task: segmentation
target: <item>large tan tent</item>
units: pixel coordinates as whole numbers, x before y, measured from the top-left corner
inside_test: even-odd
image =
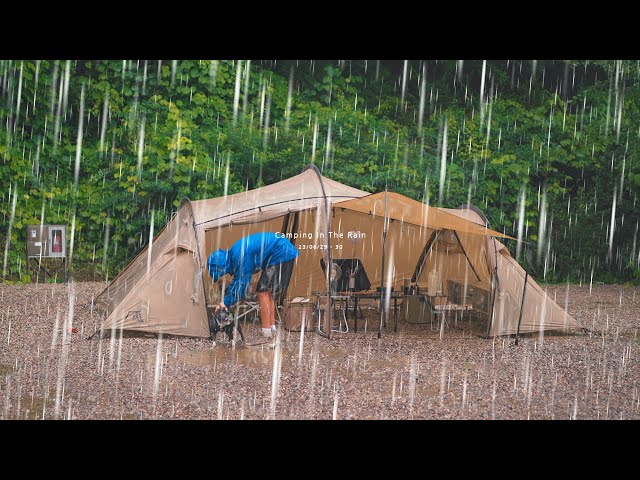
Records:
[[[488,292],[483,306],[487,320],[487,334],[492,336],[526,332],[581,327],[578,323],[554,302],[524,271],[495,237],[510,237],[488,228],[481,215],[471,209],[443,209],[432,207],[393,192],[371,194],[323,177],[313,165],[300,174],[271,185],[224,197],[195,201],[184,199],[175,215],[150,243],[98,297],[97,303],[104,308],[106,316],[100,329],[122,329],[168,334],[209,337],[206,305],[215,303],[220,293],[206,270],[206,261],[210,253],[219,248],[225,249],[244,236],[258,232],[278,232],[290,238],[300,251],[285,297],[311,297],[318,292],[329,296],[332,287],[320,260],[359,258],[374,289],[384,284],[400,291],[408,279],[426,288],[430,276],[437,272],[443,297],[459,295],[458,289]],[[527,281],[525,307],[521,294]]]

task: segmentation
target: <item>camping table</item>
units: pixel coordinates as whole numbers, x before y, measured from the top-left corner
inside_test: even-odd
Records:
[[[380,299],[381,295],[380,293],[363,293],[353,292],[354,304],[354,332],[358,332],[358,303],[360,299]],[[397,332],[397,308],[398,310],[397,300],[404,297],[403,293],[397,292],[391,292],[390,297],[394,302],[394,332]],[[386,322],[385,325],[386,328]]]

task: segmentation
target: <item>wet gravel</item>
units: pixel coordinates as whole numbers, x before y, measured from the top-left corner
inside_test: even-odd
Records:
[[[217,346],[207,339],[126,334],[86,340],[101,320],[91,303],[107,284],[91,282],[68,284],[0,285],[0,419],[13,419],[481,419],[640,419],[639,364],[640,288],[620,285],[550,286],[547,292],[563,306],[567,297],[569,313],[591,331],[525,336],[515,346],[513,337],[483,338],[486,326],[480,319],[449,320],[442,332],[437,326],[409,324],[400,319],[398,333],[387,327],[380,339],[376,338],[377,317],[373,311],[367,322],[367,331],[345,333],[334,333],[332,340],[307,332],[300,343],[300,333],[283,331],[277,349],[232,347],[219,333]],[[257,335],[258,324],[244,324],[246,338]]]

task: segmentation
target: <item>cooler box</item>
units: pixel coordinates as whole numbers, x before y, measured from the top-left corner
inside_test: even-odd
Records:
[[[412,295],[404,297],[404,311],[405,319],[408,323],[417,324],[431,323],[432,319],[432,309],[428,297],[421,295]]]
[[[315,329],[314,312],[314,303],[309,299],[302,299],[302,301],[292,301],[287,305],[283,307],[283,322],[288,331],[301,331],[303,320],[305,324],[305,331],[312,331]]]

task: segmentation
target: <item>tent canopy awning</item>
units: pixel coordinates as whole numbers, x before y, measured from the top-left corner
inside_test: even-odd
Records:
[[[394,192],[386,192],[387,198],[386,216],[399,221],[437,230],[445,229],[477,235],[487,235],[504,238],[512,239],[514,238],[457,216],[438,208],[427,205]],[[333,203],[334,208],[342,208],[376,216],[385,216],[385,191],[357,198]]]

